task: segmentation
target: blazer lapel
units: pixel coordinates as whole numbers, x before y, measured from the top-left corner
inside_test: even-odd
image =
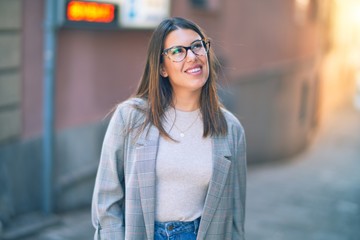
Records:
[[[198,233],[198,239],[204,239],[209,226],[214,216],[216,210],[224,188],[227,178],[231,163],[232,162],[228,159],[231,155],[228,143],[226,137],[214,137],[212,146],[213,148],[213,172],[206,198],[204,208]]]
[[[140,136],[137,142],[136,155],[136,173],[137,173],[140,191],[141,206],[143,213],[145,225],[146,229],[147,239],[151,240],[154,236],[154,229],[155,207],[155,177],[156,179],[155,171],[156,155],[157,155],[159,139],[159,132],[157,128],[153,126],[148,127],[150,128],[146,128]]]

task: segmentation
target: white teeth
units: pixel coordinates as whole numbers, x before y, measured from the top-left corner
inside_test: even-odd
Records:
[[[187,70],[187,72],[192,73],[198,72],[202,69],[198,68],[195,68]]]

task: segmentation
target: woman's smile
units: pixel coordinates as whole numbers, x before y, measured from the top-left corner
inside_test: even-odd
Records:
[[[193,75],[198,75],[202,74],[202,66],[200,64],[196,64],[196,65],[190,67],[185,70],[186,73]]]

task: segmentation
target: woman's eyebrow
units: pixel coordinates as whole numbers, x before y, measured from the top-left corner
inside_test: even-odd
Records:
[[[197,39],[192,42],[191,43],[190,45],[197,41],[201,41],[203,39]]]
[[[179,45],[174,45],[170,47],[164,49],[169,49],[175,47],[186,47],[186,46],[178,44]],[[195,39],[195,40],[191,42],[188,46],[191,46],[194,42],[202,40],[203,39]]]

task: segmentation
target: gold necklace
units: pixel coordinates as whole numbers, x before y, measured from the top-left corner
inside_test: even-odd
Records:
[[[175,122],[176,118],[176,116],[174,120],[174,125],[177,130],[180,131],[180,137],[184,138],[183,137],[185,136],[185,132],[189,130],[195,123],[199,117],[200,113],[201,112],[199,112],[194,120],[185,130],[181,130],[176,124]],[[176,114],[176,108],[175,110],[175,116]]]

